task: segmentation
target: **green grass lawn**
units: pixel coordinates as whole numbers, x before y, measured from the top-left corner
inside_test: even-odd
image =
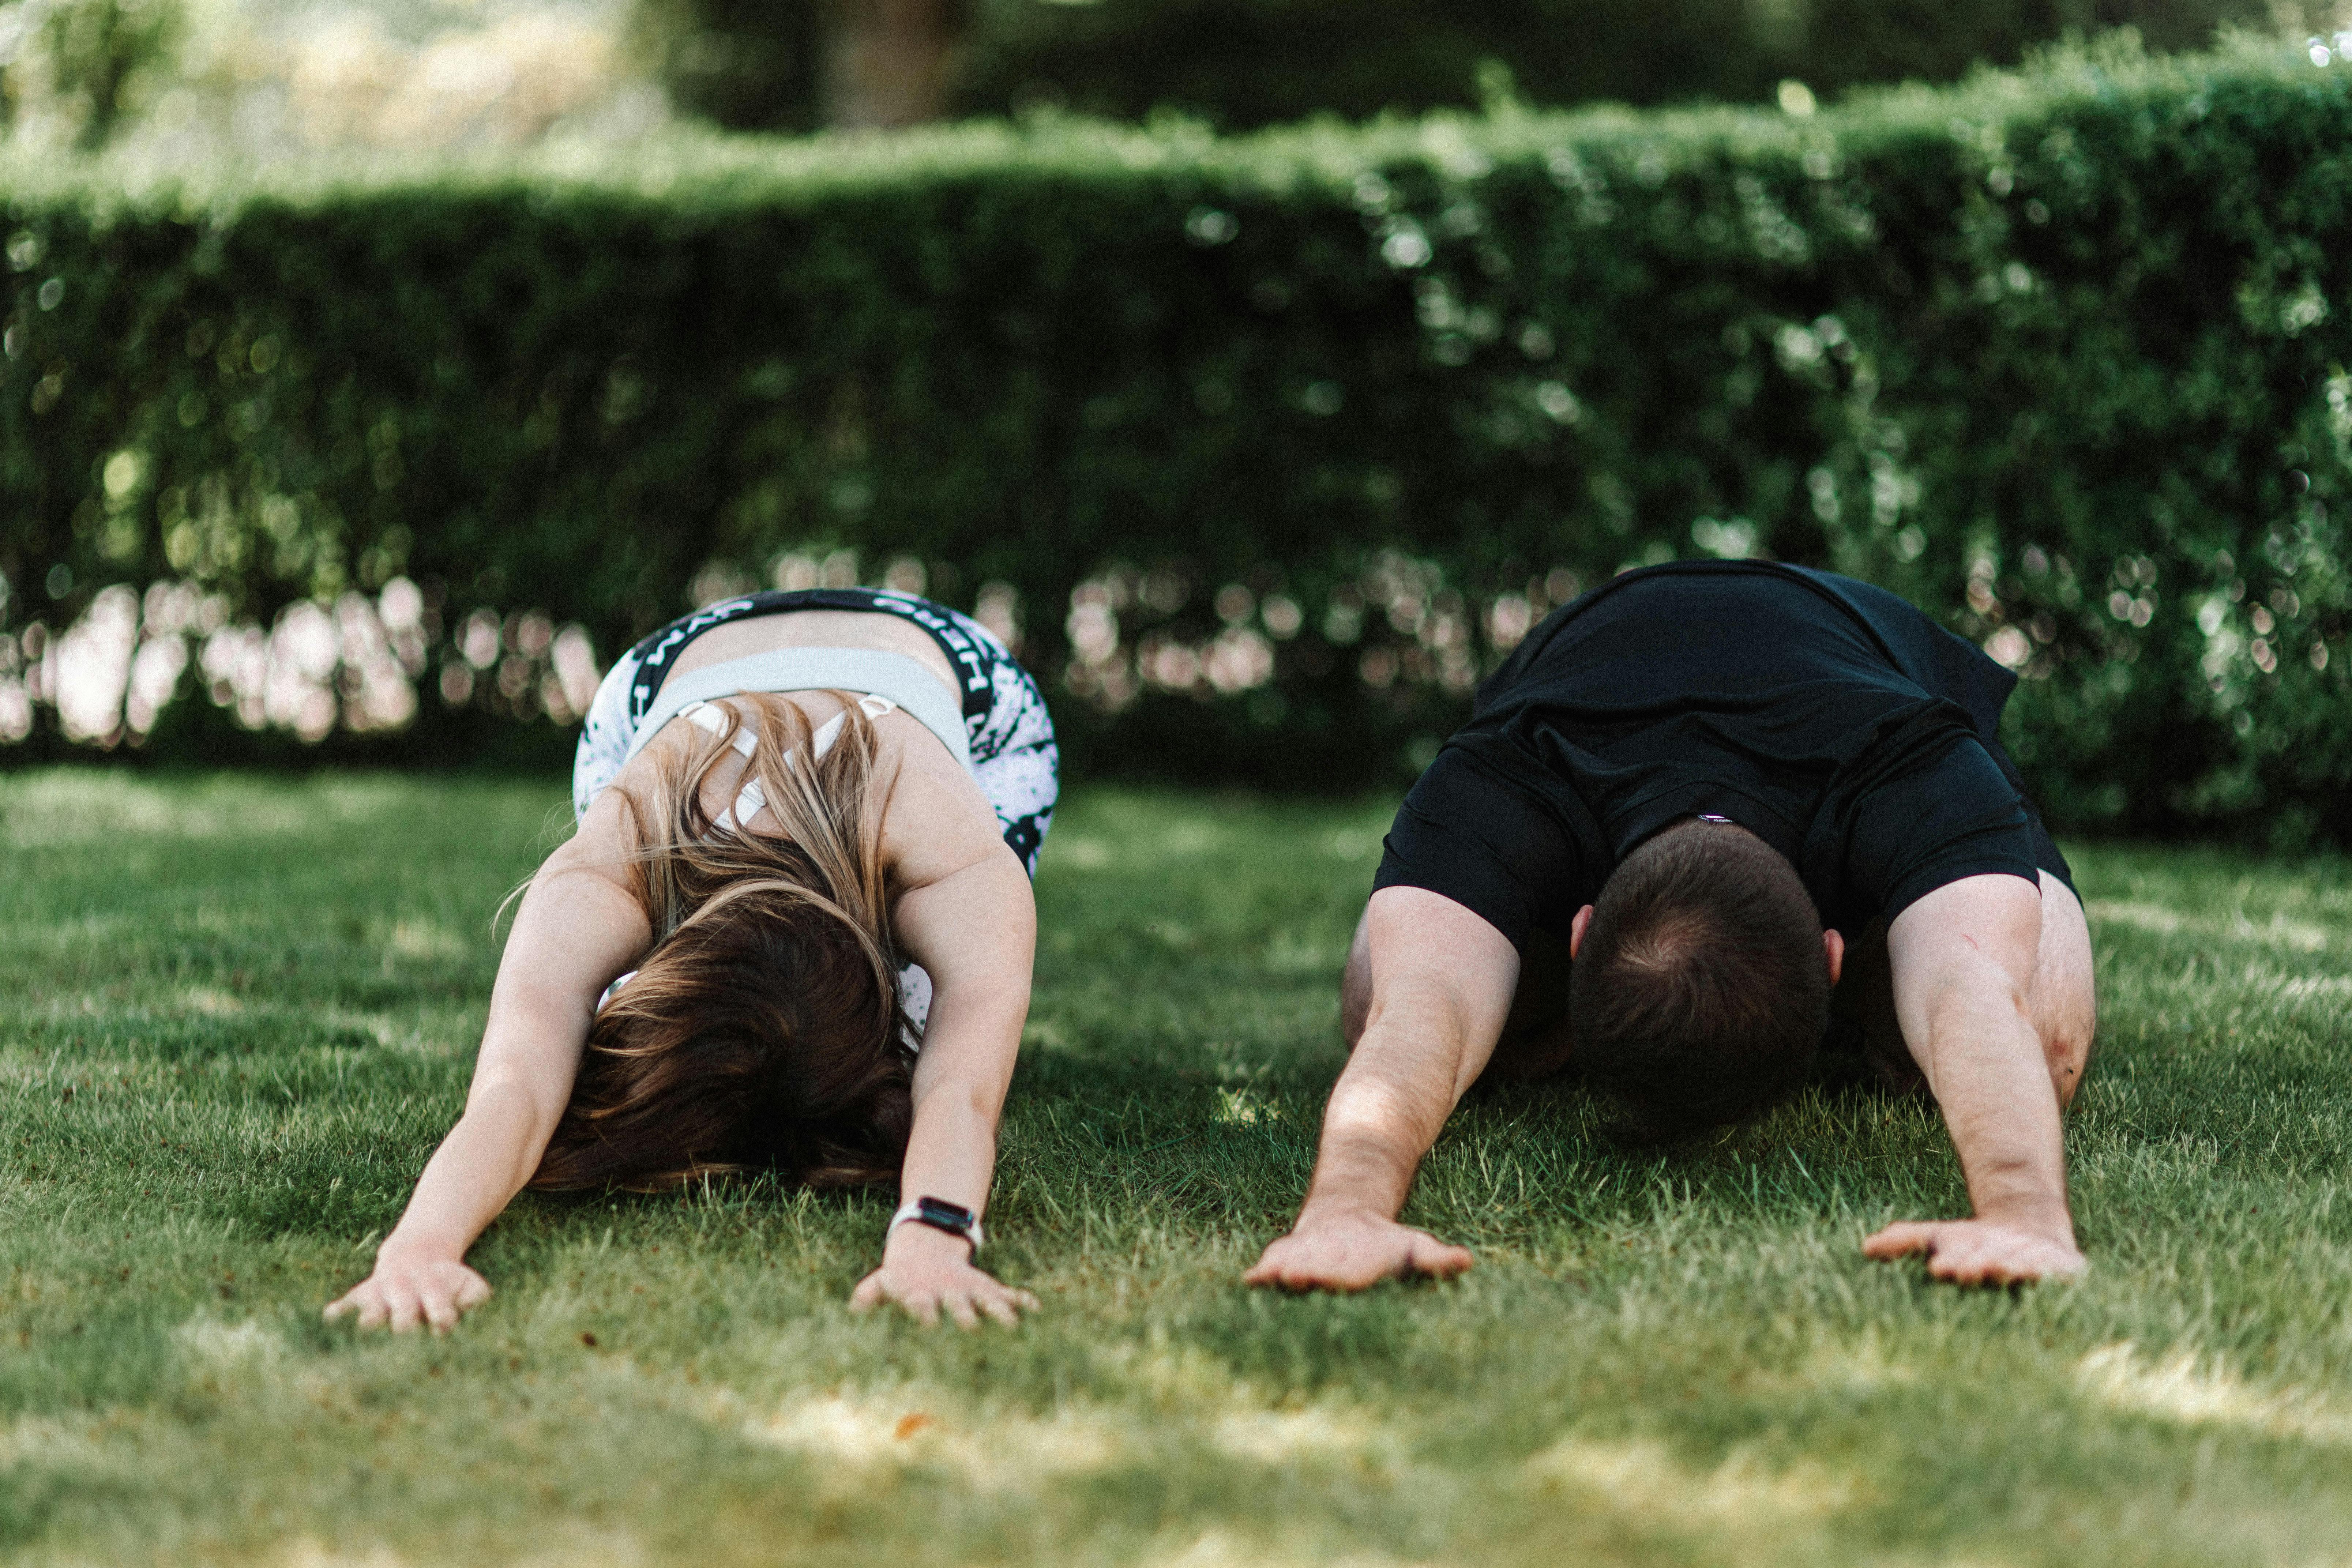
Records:
[[[62,770],[0,776],[0,1552],[13,1563],[2337,1563],[2352,1547],[2351,878],[2340,861],[2264,862],[2211,850],[2075,847],[2102,965],[2102,1044],[2072,1126],[2074,1191],[2092,1274],[2074,1287],[1966,1293],[1858,1257],[1858,1239],[1886,1219],[1961,1212],[1958,1171],[1933,1115],[1906,1102],[1813,1095],[1717,1148],[1670,1158],[1613,1151],[1585,1096],[1562,1085],[1474,1095],[1424,1171],[1408,1217],[1477,1251],[1462,1282],[1299,1300],[1244,1291],[1235,1277],[1295,1210],[1323,1096],[1339,1063],[1333,983],[1387,808],[1093,789],[1072,800],[1045,853],[1039,984],[990,1221],[994,1265],[1045,1303],[1023,1330],[964,1335],[847,1312],[844,1299],[877,1254],[886,1200],[736,1186],[679,1199],[520,1200],[473,1255],[499,1293],[451,1338],[389,1340],[322,1325],[318,1308],[356,1278],[461,1098],[496,963],[491,911],[564,825],[559,785],[382,777],[172,780]]]

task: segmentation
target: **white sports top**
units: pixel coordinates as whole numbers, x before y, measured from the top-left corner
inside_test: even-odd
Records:
[[[727,831],[744,827],[767,805],[767,798],[756,776],[748,776],[732,806],[719,815],[713,824],[715,830]],[[727,718],[711,703],[697,700],[679,710],[677,716],[715,735],[725,731]],[[822,759],[837,741],[847,718],[845,712],[837,714],[814,732],[810,748],[813,760]],[[860,695],[856,704],[870,721],[894,710],[899,706],[889,698],[877,694]],[[758,734],[748,722],[739,722],[730,748],[749,761],[757,748]],[[785,752],[782,760],[787,767],[797,767],[793,752]]]
[[[908,655],[882,650],[790,647],[717,662],[666,680],[632,734],[624,761],[632,760],[667,722],[696,705],[746,692],[784,692],[826,689],[874,694],[917,719],[938,738],[962,769],[971,772],[968,727],[959,702],[934,671]]]

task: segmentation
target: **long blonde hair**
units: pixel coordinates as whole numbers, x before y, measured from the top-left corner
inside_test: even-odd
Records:
[[[911,1032],[899,1003],[880,838],[890,783],[879,777],[877,732],[845,693],[842,731],[820,758],[805,714],[775,694],[747,693],[713,706],[727,721],[715,733],[689,724],[690,744],[663,748],[644,777],[621,785],[623,839],[633,892],[649,921],[653,940],[632,977],[596,1015],[573,1093],[530,1185],[663,1190],[712,1173],[771,1168],[812,1185],[851,1184],[896,1179],[910,1120]],[[702,798],[745,723],[759,739],[744,774],[764,792],[772,831],[717,826]]]

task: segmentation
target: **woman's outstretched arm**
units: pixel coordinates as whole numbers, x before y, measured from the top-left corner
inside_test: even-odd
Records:
[[[361,1326],[446,1331],[489,1293],[489,1285],[463,1261],[468,1247],[531,1176],[569,1099],[599,993],[646,945],[647,922],[614,864],[617,799],[609,794],[583,822],[581,833],[541,865],[522,901],[500,963],[487,1026],[464,1113],[426,1165],[399,1224],[380,1246],[372,1274],[325,1309],[330,1319],[355,1312]]]
[[[992,1173],[998,1118],[1011,1079],[1028,1008],[1035,935],[1034,902],[1023,865],[997,835],[992,814],[973,819],[977,832],[941,831],[937,847],[904,865],[910,877],[928,877],[898,897],[893,924],[903,948],[932,978],[932,1002],[913,1082],[914,1117],[899,1186],[903,1199],[935,1197],[982,1214]],[[888,1235],[881,1265],[858,1286],[851,1303],[861,1310],[893,1300],[929,1323],[943,1311],[968,1329],[984,1315],[1010,1324],[1036,1300],[982,1271],[961,1238],[911,1222]]]

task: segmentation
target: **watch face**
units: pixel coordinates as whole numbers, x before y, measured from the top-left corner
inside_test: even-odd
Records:
[[[962,1230],[969,1229],[976,1218],[969,1208],[936,1198],[925,1197],[919,1200],[919,1212],[925,1221],[935,1226]]]

